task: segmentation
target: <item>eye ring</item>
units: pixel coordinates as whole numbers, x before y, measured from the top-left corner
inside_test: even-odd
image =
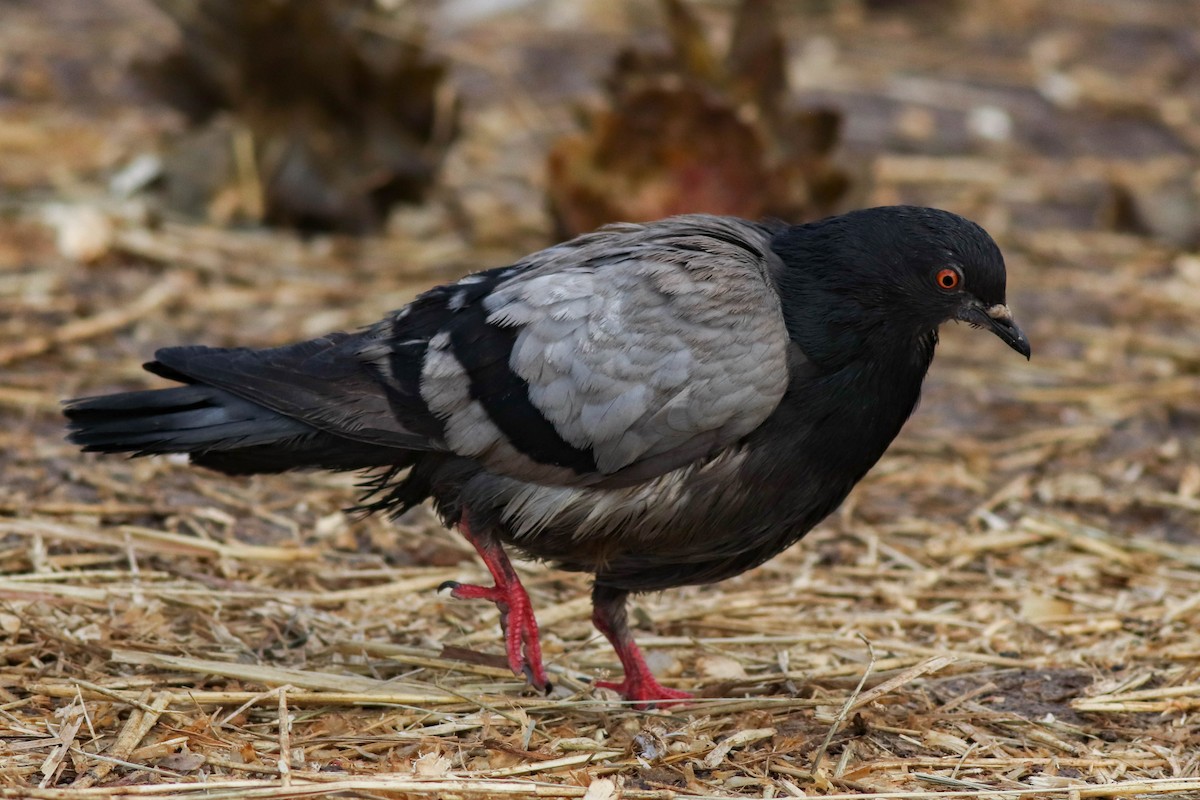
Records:
[[[961,282],[961,275],[956,269],[950,268],[943,268],[935,275],[935,281],[938,287],[945,291],[951,291],[958,288]]]

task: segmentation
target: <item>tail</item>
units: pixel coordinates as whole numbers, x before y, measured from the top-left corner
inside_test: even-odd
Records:
[[[68,420],[69,440],[89,452],[129,453],[135,456],[175,453],[189,454],[190,462],[230,474],[274,473],[303,468],[343,470],[395,465],[405,457],[405,451],[387,447],[373,448],[335,436],[214,387],[198,385],[156,390],[131,392],[71,400],[63,408]]]
[[[185,384],[177,387],[74,399],[64,405],[69,440],[90,452],[129,453],[135,456],[173,453],[188,454],[190,462],[230,474],[274,473],[307,468],[346,470],[410,467],[429,444],[403,429],[388,410],[385,394],[353,357],[344,334],[280,348],[261,350],[188,347],[161,349],[146,369]]]

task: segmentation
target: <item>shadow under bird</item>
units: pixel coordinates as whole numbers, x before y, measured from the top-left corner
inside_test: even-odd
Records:
[[[470,540],[495,580],[492,586],[449,584],[453,597],[492,600],[501,610],[509,666],[539,688],[548,687],[532,605],[505,550],[594,574],[593,622],[614,647],[625,670],[622,682],[598,682],[640,705],[680,701],[689,695],[656,682],[632,637],[626,616],[627,594],[722,580],[761,564],[791,545],[836,508],[888,447],[914,409],[944,321],[959,320],[988,330],[1028,359],[1031,347],[1005,305],[1006,271],[1000,249],[979,225],[944,210],[898,206],[867,209],[800,226],[691,214],[646,224],[618,224],[428,291],[370,328],[270,349],[179,347],[160,349],[145,369],[183,385],[68,401],[69,439],[89,451],[143,455],[186,452],[193,463],[231,474],[274,473],[303,468],[374,471],[370,509],[398,513],[431,498],[442,519]]]

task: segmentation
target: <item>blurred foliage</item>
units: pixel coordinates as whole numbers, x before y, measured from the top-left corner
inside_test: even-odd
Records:
[[[830,161],[841,129],[841,113],[831,109],[796,109],[790,104],[784,43],[772,0],[744,0],[739,7],[730,46],[723,58],[716,53],[702,24],[682,0],[662,0],[671,46],[666,52],[630,48],[619,54],[608,82],[607,106],[587,118],[585,132],[559,140],[549,155],[549,200],[559,234],[566,237],[618,220],[649,220],[676,213],[703,212],[758,218],[773,215],[793,222],[829,213],[848,189],[849,177]]]
[[[168,203],[178,210],[224,221],[243,219],[311,230],[334,230],[359,233],[378,228],[393,204],[419,202],[434,178],[457,123],[457,103],[445,82],[446,66],[425,53],[421,34],[377,15],[371,0],[308,0],[293,2],[225,0],[154,0],[179,25],[180,46],[159,61],[139,64],[140,76],[154,93],[183,113],[193,126],[174,143],[164,162]]]

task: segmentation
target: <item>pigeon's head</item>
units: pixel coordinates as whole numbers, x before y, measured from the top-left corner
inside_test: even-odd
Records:
[[[1006,303],[1006,271],[1002,253],[989,235],[976,223],[943,210],[908,206],[891,206],[860,210],[808,225],[796,226],[777,235],[772,247],[785,263],[781,282],[793,284],[812,300],[826,305],[824,315],[836,329],[841,312],[852,313],[863,331],[872,329],[882,336],[931,336],[942,323],[956,319],[991,331],[1014,350],[1029,358],[1031,349],[1027,338],[1015,323]]]

